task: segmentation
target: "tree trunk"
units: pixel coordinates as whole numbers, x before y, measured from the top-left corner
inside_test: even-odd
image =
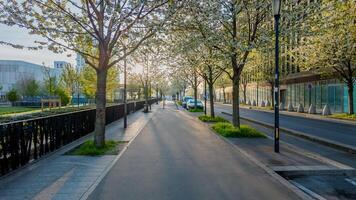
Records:
[[[194,104],[194,108],[197,109],[197,84],[198,86],[197,81],[197,76],[195,73],[194,80],[194,97],[195,101]]]
[[[347,85],[348,87],[348,100],[349,108],[348,113],[350,114],[354,114],[354,105],[353,90],[354,90],[353,81],[349,81]]]
[[[105,143],[105,121],[106,97],[106,87],[107,73],[107,69],[102,69],[104,70],[97,71],[97,81],[96,102],[96,117],[95,126],[94,139],[94,143],[96,147],[103,147]]]
[[[137,94],[138,98],[138,100],[141,100],[141,89],[139,89]]]
[[[245,105],[247,101],[246,97],[246,94],[247,84],[243,84],[243,89],[244,87],[243,91],[244,99],[244,103]]]
[[[240,123],[239,106],[239,75],[235,73],[234,72],[233,81],[233,100],[232,104],[233,110],[232,108],[233,114],[233,125],[236,127],[240,128]]]
[[[223,86],[223,103],[226,103],[226,99],[225,86]]]
[[[256,100],[257,98],[256,103],[257,108],[259,105],[259,90],[258,86],[259,86],[257,81],[256,95]]]
[[[194,105],[195,110],[197,107],[197,86],[194,86],[194,101],[195,99]]]
[[[270,83],[271,88],[270,93],[271,91],[271,100],[272,98],[271,104],[273,108],[274,104],[274,83]]]
[[[214,108],[214,100],[213,87],[213,83],[209,83],[208,81],[209,93],[210,109],[210,116],[214,118],[215,117]]]

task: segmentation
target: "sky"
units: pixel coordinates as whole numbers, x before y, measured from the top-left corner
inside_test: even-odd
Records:
[[[20,60],[42,65],[43,63],[47,66],[53,66],[53,61],[66,61],[75,64],[75,53],[70,57],[67,56],[67,54],[56,54],[52,52],[47,49],[39,50],[34,50],[16,49],[12,47],[8,46],[0,45],[0,60]],[[41,37],[28,34],[28,30],[15,27],[5,26],[7,25],[0,24],[0,41],[8,42],[23,45],[31,46],[35,40],[41,40]]]

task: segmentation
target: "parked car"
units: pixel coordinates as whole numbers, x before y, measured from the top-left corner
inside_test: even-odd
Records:
[[[184,108],[186,108],[187,102],[189,100],[194,98],[189,96],[188,96],[184,96],[186,97],[183,97],[182,106]]]
[[[187,101],[187,109],[191,109],[195,108],[195,100],[193,99],[191,99]],[[197,108],[202,109],[204,109],[204,106],[201,100],[196,100],[197,104]]]

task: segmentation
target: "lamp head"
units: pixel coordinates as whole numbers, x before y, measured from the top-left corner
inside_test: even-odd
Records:
[[[282,0],[272,0],[272,8],[273,14],[274,16],[278,16],[280,15],[281,1]]]

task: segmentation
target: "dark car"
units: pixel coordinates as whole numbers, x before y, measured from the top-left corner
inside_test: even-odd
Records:
[[[186,108],[187,102],[189,100],[194,98],[189,96],[188,96],[184,96],[186,97],[183,97],[182,106],[184,108]]]

